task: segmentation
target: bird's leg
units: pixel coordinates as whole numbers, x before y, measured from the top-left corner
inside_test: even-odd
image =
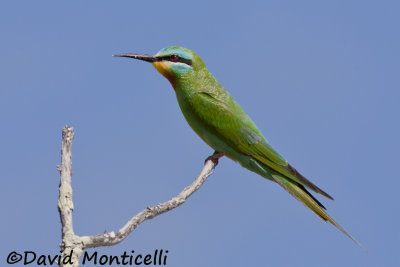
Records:
[[[203,163],[205,163],[209,160],[213,161],[215,165],[215,167],[218,163],[219,158],[223,157],[225,155],[224,152],[222,152],[214,151],[213,155],[210,156],[206,158],[205,162]]]

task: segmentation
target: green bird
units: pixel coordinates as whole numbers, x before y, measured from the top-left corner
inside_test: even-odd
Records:
[[[181,47],[172,46],[161,49],[156,55],[132,54],[121,54],[113,56],[132,58],[149,62],[164,76],[169,80],[176,94],[179,105],[184,116],[191,127],[201,138],[205,142],[215,150],[213,157],[215,160],[225,155],[231,159],[238,162],[244,167],[278,184],[323,220],[331,223],[360,246],[358,242],[328,215],[325,208],[307,189],[311,190],[333,200],[331,196],[311,182],[301,174],[282,156],[270,145],[256,125],[229,93],[221,85],[207,69],[202,59],[194,51]]]

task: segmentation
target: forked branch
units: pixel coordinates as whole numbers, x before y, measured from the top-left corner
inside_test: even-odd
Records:
[[[72,141],[74,137],[74,128],[65,125],[62,132],[63,137],[61,155],[61,166],[58,166],[61,178],[60,182],[58,206],[62,227],[62,243],[60,246],[63,252],[60,266],[79,266],[79,260],[85,248],[105,246],[111,246],[119,243],[123,240],[144,221],[150,219],[175,208],[183,204],[194,192],[198,190],[212,172],[215,167],[218,163],[218,159],[224,155],[216,153],[206,159],[204,167],[193,183],[185,188],[175,197],[163,203],[153,206],[148,207],[134,216],[116,233],[112,232],[90,236],[79,236],[74,233],[72,215],[73,207],[71,182],[72,170],[72,156],[71,151]],[[73,255],[70,259],[68,255]],[[74,252],[71,254],[71,249]]]

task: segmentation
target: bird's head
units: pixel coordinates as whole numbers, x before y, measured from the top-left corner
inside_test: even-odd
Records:
[[[114,56],[134,58],[152,63],[155,68],[164,76],[169,80],[174,87],[175,87],[177,81],[182,78],[189,73],[197,70],[204,67],[204,63],[198,55],[191,50],[186,48],[175,46],[169,46],[160,50],[157,54],[153,55],[137,54],[124,54],[114,55]]]

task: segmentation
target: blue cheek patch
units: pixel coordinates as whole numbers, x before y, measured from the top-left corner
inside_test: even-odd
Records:
[[[179,75],[182,75],[188,72],[189,70],[190,72],[191,67],[189,66],[183,65],[183,64],[181,65],[172,65],[171,69],[173,73],[175,73]]]

